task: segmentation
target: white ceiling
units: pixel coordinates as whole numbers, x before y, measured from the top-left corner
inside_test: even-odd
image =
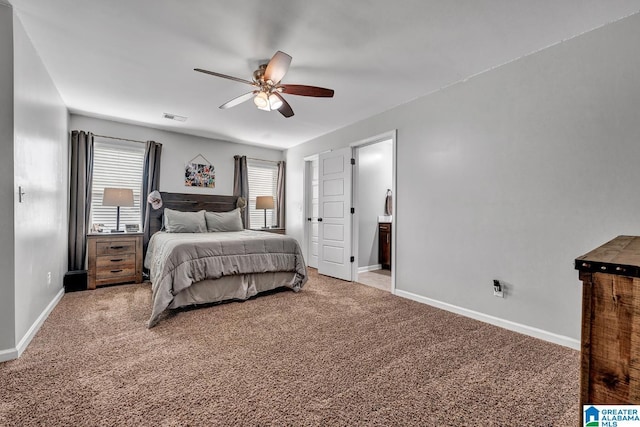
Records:
[[[72,112],[231,141],[269,146],[284,149],[389,109],[496,66],[629,15],[639,11],[640,0],[358,0],[181,0],[10,0],[66,104]],[[293,56],[292,66],[282,82],[327,87],[336,90],[334,99],[313,98],[285,95],[296,114],[287,120],[278,113],[259,111],[250,101],[228,110],[220,110],[217,106],[250,90],[250,86],[192,71],[198,67],[250,80],[253,70],[279,49]],[[163,112],[189,117],[184,124],[162,118]]]

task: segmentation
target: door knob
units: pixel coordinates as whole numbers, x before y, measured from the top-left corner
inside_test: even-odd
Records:
[[[322,222],[324,220],[322,218],[318,218],[318,222]]]

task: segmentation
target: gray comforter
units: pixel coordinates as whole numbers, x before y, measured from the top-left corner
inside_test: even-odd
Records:
[[[147,325],[150,328],[156,324],[159,316],[170,304],[174,295],[200,281],[230,275],[287,271],[296,272],[296,282],[293,288],[296,292],[307,282],[307,271],[299,244],[291,237],[259,231],[245,230],[234,232],[185,233],[171,233],[159,232],[153,235],[150,240],[144,264],[150,271],[150,279],[152,283],[152,313]]]

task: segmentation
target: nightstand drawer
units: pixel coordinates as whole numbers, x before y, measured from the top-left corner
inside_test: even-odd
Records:
[[[135,267],[135,254],[130,254],[118,255],[104,256],[100,256],[96,258],[96,266],[98,270],[107,270],[116,268],[129,267]]]
[[[124,277],[128,277],[130,276],[135,277],[136,271],[135,264],[128,267],[115,267],[108,269],[107,268],[96,270],[96,280],[114,279],[118,279]]]
[[[115,255],[122,254],[131,253],[135,254],[136,250],[136,239],[118,239],[117,241],[103,242],[97,242],[96,247],[96,255],[100,256],[103,255]]]

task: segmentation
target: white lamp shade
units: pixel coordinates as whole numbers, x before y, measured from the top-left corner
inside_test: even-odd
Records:
[[[271,110],[276,110],[280,108],[283,104],[281,100],[277,95],[272,93],[268,98]]]
[[[256,199],[256,209],[273,209],[274,207],[274,201],[272,196],[257,196]]]
[[[116,188],[105,188],[104,191],[102,205],[107,206],[134,207],[133,191],[132,189]]]
[[[267,109],[268,111],[269,103],[268,97],[265,92],[261,91],[254,98],[254,103],[258,108],[263,109]]]

